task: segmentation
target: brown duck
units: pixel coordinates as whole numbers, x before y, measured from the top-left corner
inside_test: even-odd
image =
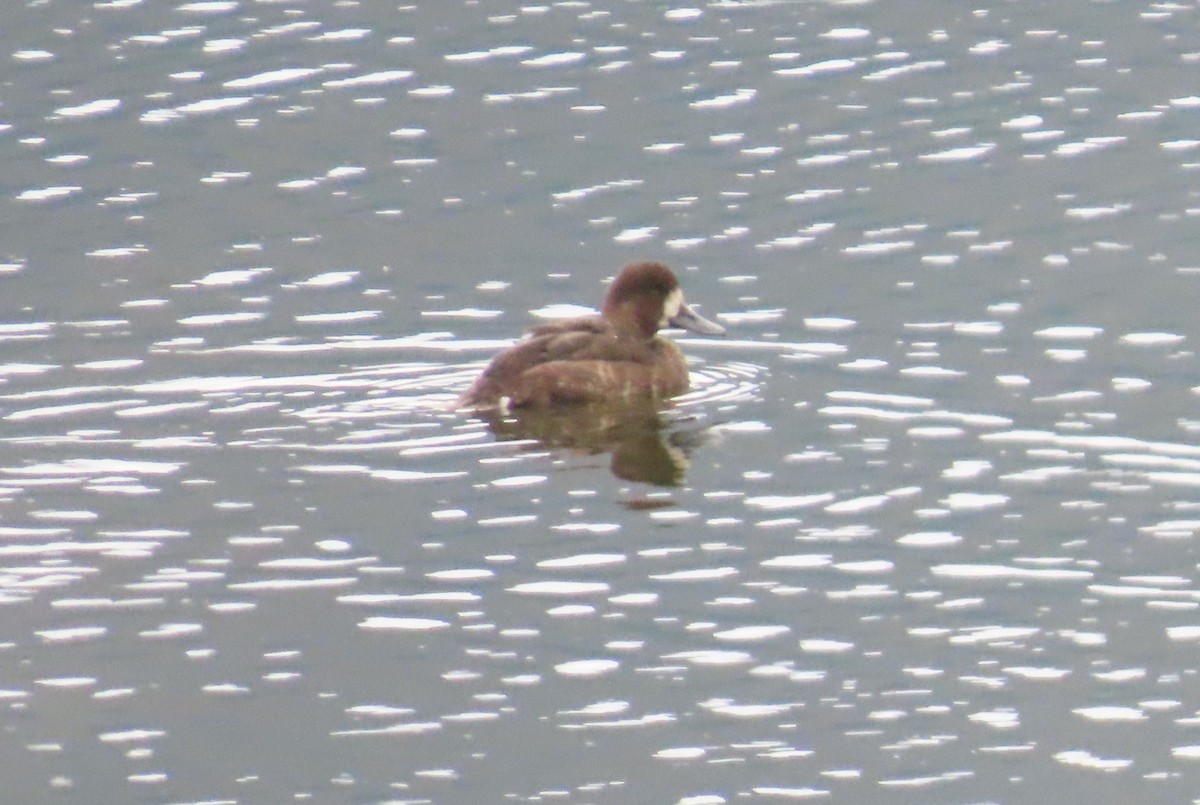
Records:
[[[687,305],[674,273],[658,262],[634,262],[623,269],[609,289],[599,315],[554,322],[532,328],[527,338],[497,354],[469,390],[458,400],[458,407],[481,408],[497,406],[504,408],[541,407],[578,403],[674,397],[689,388],[688,370],[682,353],[672,341],[657,334],[661,328],[676,327],[703,334],[723,334],[723,327],[702,317]]]

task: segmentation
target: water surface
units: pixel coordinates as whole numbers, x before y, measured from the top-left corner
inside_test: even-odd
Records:
[[[424,5],[115,2],[30,5],[3,11],[0,211],[0,681],[5,792],[19,802],[717,802],[813,799],[904,803],[1032,802],[1074,791],[1082,802],[1183,802],[1196,793],[1196,538],[1200,523],[1194,340],[1200,44],[1193,5],[1072,2],[1055,6],[843,3]],[[540,318],[596,305],[621,263],[649,257],[675,266],[692,300],[731,331],[725,339],[679,338],[693,362],[693,391],[606,446],[569,441],[561,428],[517,433],[447,408],[492,353]]]

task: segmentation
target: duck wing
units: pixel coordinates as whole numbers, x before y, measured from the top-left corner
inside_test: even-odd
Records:
[[[549,323],[532,328],[528,339],[518,344],[513,349],[523,351],[527,350],[538,359],[529,366],[552,361],[591,361],[634,362],[651,360],[655,354],[652,340],[620,334],[610,323],[598,316]]]
[[[654,356],[651,342],[620,337],[608,322],[597,316],[553,322],[532,328],[528,337],[496,356],[460,402],[464,405],[488,403],[502,396],[523,397],[522,377],[531,370],[550,363],[577,364],[584,362],[629,363],[646,362]]]

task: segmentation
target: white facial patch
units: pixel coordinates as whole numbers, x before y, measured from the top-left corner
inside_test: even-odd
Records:
[[[659,323],[659,327],[663,328],[667,327],[671,319],[675,317],[680,311],[684,303],[683,291],[679,288],[676,288],[669,293],[664,301],[663,310],[663,316]]]

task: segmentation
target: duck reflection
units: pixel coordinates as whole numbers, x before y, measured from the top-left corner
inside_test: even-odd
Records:
[[[670,418],[662,402],[648,401],[617,403],[608,402],[547,408],[523,408],[501,413],[495,409],[474,412],[475,416],[481,417],[498,440],[526,440],[535,443],[530,449],[547,447],[587,455],[611,454],[610,468],[613,475],[621,479],[663,486],[679,486],[685,478],[689,456],[702,440],[697,432],[677,428],[678,418]]]

